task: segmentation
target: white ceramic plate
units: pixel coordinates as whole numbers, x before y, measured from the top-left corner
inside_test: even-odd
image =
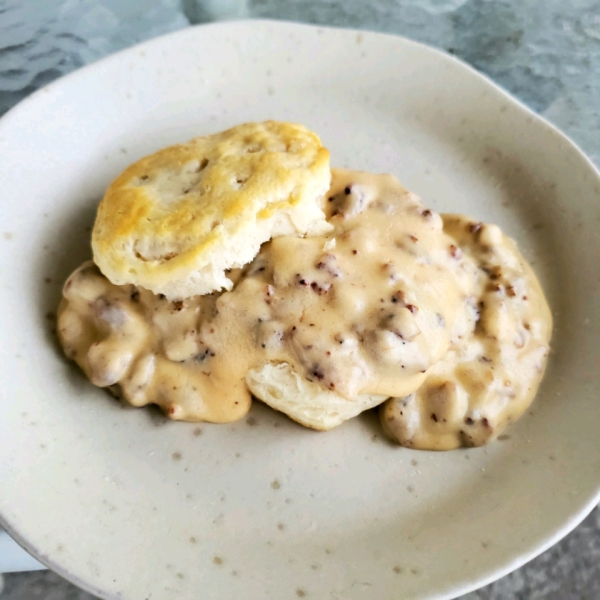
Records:
[[[0,123],[1,186],[0,321],[0,512],[2,524],[39,560],[102,598],[132,600],[312,598],[323,600],[446,598],[468,591],[507,573],[557,541],[578,523],[598,500],[600,484],[599,320],[600,176],[572,142],[478,74],[450,56],[401,38],[284,23],[257,21],[210,25],[181,31],[114,55],[50,85],[15,108]],[[436,210],[465,212],[499,224],[516,239],[540,275],[555,314],[554,351],[545,381],[531,411],[502,440],[482,449],[438,453],[403,450],[384,441],[375,415],[364,415],[325,435],[304,429],[257,404],[247,420],[224,426],[170,423],[153,411],[122,408],[90,384],[59,352],[46,314],[56,308],[62,283],[72,269],[89,256],[89,235],[96,205],[107,183],[129,162],[164,145],[246,121],[270,118],[298,121],[317,131],[331,151],[333,165],[394,173]]]

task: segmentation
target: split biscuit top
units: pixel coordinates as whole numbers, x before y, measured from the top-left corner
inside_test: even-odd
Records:
[[[279,236],[321,235],[331,230],[323,212],[323,200],[330,183],[329,154],[316,135],[301,125],[271,121],[261,123],[247,123],[214,135],[195,138],[187,143],[166,148],[142,159],[125,170],[109,187],[99,207],[92,237],[94,260],[104,275],[115,285],[135,284],[174,300],[233,287],[226,271],[245,265],[255,257],[262,243]]]

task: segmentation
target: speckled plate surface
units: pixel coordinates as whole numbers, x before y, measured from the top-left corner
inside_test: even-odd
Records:
[[[133,600],[264,598],[370,599],[449,598],[497,578],[542,551],[575,526],[598,500],[600,485],[599,272],[600,178],[588,160],[561,134],[462,63],[429,48],[393,36],[257,21],[210,25],[181,31],[117,54],[58,81],[30,97],[1,119],[0,314],[0,520],[22,545],[44,563],[102,598]],[[410,451],[385,442],[374,414],[366,414],[326,434],[305,430],[257,403],[244,421],[224,426],[170,423],[155,411],[124,408],[88,383],[75,367],[63,359],[52,332],[52,318],[67,274],[89,256],[89,235],[96,205],[107,183],[129,162],[164,145],[246,121],[272,118],[298,121],[317,131],[331,151],[333,165],[393,173],[437,210],[466,212],[501,225],[520,245],[539,273],[555,314],[554,351],[545,381],[531,411],[499,441],[486,448],[442,453]]]

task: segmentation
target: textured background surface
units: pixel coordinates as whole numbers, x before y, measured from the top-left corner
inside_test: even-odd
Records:
[[[405,35],[455,54],[495,80],[522,101],[566,131],[600,166],[600,0],[525,2],[519,0],[290,0],[43,0],[0,0],[0,115],[36,89],[73,69],[140,41],[196,23],[219,18],[263,17],[375,30]],[[519,600],[597,600],[600,596],[600,512],[597,508],[577,529],[562,542],[521,569],[491,585],[466,596],[462,600],[514,599]],[[2,600],[88,600],[93,597],[46,571],[6,575]]]

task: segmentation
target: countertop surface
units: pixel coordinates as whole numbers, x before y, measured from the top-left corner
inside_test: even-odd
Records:
[[[0,0],[0,115],[41,86],[85,64],[130,45],[195,23],[230,18],[272,18],[401,34],[452,53],[482,71],[538,113],[549,119],[577,142],[596,164],[600,166],[600,0],[526,2],[516,0],[296,0],[43,0]],[[557,600],[591,600],[600,598],[600,512],[598,508],[564,540],[522,568],[485,588],[464,596],[463,600],[490,599]],[[93,598],[51,572],[42,571],[6,575],[2,600],[85,600]]]

